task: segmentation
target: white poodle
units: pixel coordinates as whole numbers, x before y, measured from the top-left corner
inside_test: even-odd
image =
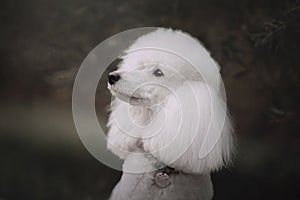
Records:
[[[165,200],[194,199],[204,200],[213,198],[213,189],[210,177],[210,172],[217,170],[230,162],[233,149],[232,125],[227,113],[221,79],[218,65],[211,57],[208,51],[202,46],[198,40],[183,32],[160,28],[137,39],[125,52],[119,65],[118,70],[110,73],[108,87],[114,97],[111,107],[111,113],[108,124],[109,129],[108,136],[108,149],[124,160],[122,178],[112,192],[111,200],[140,200],[161,199]]]

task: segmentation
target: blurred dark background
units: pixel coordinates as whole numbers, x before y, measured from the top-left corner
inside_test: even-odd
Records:
[[[129,0],[2,0],[0,4],[0,174],[0,200],[29,199],[72,199],[88,200],[108,198],[111,190],[120,177],[120,173],[103,165],[91,156],[83,146],[76,132],[72,118],[71,103],[72,86],[76,73],[85,57],[95,46],[108,37],[128,29],[146,26],[155,26],[170,27],[188,32],[202,41],[222,67],[222,73],[227,93],[229,107],[235,122],[239,147],[234,167],[213,174],[216,200],[235,199],[251,200],[256,199],[300,199],[299,191],[300,165],[299,157],[300,103],[300,4],[298,0],[155,0],[149,1]],[[104,87],[100,87],[97,96],[97,105],[100,121],[106,121],[105,106],[110,102],[110,96]]]

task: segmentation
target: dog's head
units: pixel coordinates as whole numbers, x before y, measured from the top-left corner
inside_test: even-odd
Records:
[[[229,161],[232,150],[232,133],[231,123],[226,111],[226,105],[222,96],[220,72],[217,64],[203,46],[189,35],[178,31],[160,29],[139,38],[125,53],[117,71],[109,72],[108,88],[115,97],[120,100],[118,104],[112,108],[112,113],[109,121],[110,131],[108,135],[110,140],[109,148],[118,155],[123,151],[130,152],[136,143],[140,145],[144,151],[149,152],[162,162],[188,172],[197,173],[205,173],[219,168]],[[143,127],[136,127],[132,121],[139,120],[143,123],[150,117],[153,123],[145,123]],[[129,108],[133,108],[132,112],[127,115]],[[158,105],[159,109],[153,110]]]

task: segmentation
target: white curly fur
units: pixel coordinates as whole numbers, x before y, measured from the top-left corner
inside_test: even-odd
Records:
[[[226,105],[221,93],[221,79],[218,65],[211,57],[208,51],[203,47],[199,41],[187,34],[180,31],[174,31],[170,29],[159,29],[137,39],[125,53],[122,57],[123,60],[117,71],[110,73],[114,75],[120,75],[121,79],[113,85],[108,84],[108,88],[116,98],[112,103],[110,116],[108,124],[109,129],[108,136],[108,149],[123,159],[134,160],[131,155],[148,152],[160,162],[190,174],[208,174],[212,171],[219,169],[230,161],[234,147],[231,121],[227,114]],[[158,69],[165,75],[157,77],[152,73]],[[142,165],[137,165],[141,162],[134,162],[135,170],[139,170]],[[137,155],[136,160],[142,162],[143,158],[139,160]]]

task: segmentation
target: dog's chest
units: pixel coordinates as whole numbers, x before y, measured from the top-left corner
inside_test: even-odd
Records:
[[[132,155],[125,160],[123,167],[124,171],[120,181],[113,190],[110,200],[122,200],[126,199],[135,200],[153,200],[157,199],[164,200],[176,200],[191,199],[208,200],[212,198],[213,194],[213,188],[209,174],[205,175],[193,175],[179,172],[169,167],[165,167],[159,170],[154,169],[157,167],[155,160],[144,157],[136,157]],[[140,171],[140,173],[132,173],[142,169],[145,171]],[[137,162],[132,161],[137,159]]]
[[[125,199],[136,200],[153,200],[157,199],[164,200],[176,200],[191,199],[208,200],[212,199],[213,194],[213,190],[211,181],[209,175],[195,175],[183,174],[171,175],[167,177],[160,177],[158,181],[157,177],[158,173],[154,172],[149,173],[137,174],[124,173],[120,181],[114,189],[110,200],[121,200]]]

